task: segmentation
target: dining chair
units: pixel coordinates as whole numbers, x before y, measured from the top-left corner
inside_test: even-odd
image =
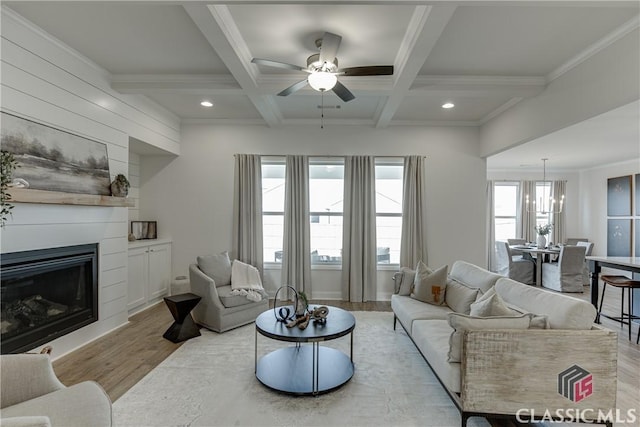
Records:
[[[593,248],[594,244],[593,242],[581,241],[580,241],[575,244],[578,246],[582,246],[586,248],[585,256],[590,256],[592,253]],[[585,261],[583,267],[583,285],[589,285],[590,283],[590,273],[586,260]]]
[[[525,245],[527,243],[526,239],[514,238],[510,239],[507,239],[509,246],[521,245]],[[521,255],[524,253],[523,252],[517,249],[511,248],[512,255]]]
[[[567,238],[565,242],[566,245],[575,245],[579,242],[581,241],[588,242],[589,239],[580,237],[581,238]]]
[[[498,241],[495,243],[497,254],[497,273],[525,284],[535,284],[535,264],[532,260],[523,258],[521,255],[514,255],[511,250],[507,241]]]
[[[562,246],[560,252],[557,262],[546,263],[542,264],[542,286],[546,288],[562,292],[583,292],[583,270],[585,259],[586,247],[582,246]]]

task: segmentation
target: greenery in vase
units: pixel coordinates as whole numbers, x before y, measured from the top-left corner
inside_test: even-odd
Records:
[[[116,183],[121,187],[127,191],[130,187],[130,183],[126,177],[126,176],[122,174],[117,174],[114,180],[115,184]]]
[[[12,181],[12,175],[14,170],[19,166],[13,154],[5,150],[1,150],[1,180],[0,203],[1,207],[0,216],[0,227],[4,227],[8,217],[12,214],[11,210],[15,207],[7,201],[11,199],[11,195],[7,191],[9,185]]]
[[[537,225],[536,224],[535,229],[538,235],[543,236],[544,236],[548,235],[551,231],[553,227],[553,224],[550,224],[552,223],[541,226]]]

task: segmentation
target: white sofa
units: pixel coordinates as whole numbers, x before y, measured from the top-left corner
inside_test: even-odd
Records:
[[[0,426],[5,427],[85,427],[90,426],[107,427],[112,425],[112,407],[110,399],[100,385],[92,381],[85,381],[69,387],[64,386],[55,375],[48,355],[44,354],[17,354],[0,356],[1,387],[0,402],[1,413]]]
[[[456,261],[451,268],[445,290],[445,305],[438,306],[419,301],[406,294],[407,286],[396,283],[396,290],[405,288],[404,294],[393,294],[391,304],[394,315],[394,330],[399,321],[460,411],[462,427],[470,416],[519,416],[523,418],[545,417],[550,413],[555,418],[569,410],[593,410],[584,413],[587,421],[595,420],[598,409],[615,412],[617,347],[616,333],[593,324],[596,314],[595,308],[588,302],[520,283],[463,261]],[[451,361],[450,345],[455,343],[454,332],[455,318],[471,322],[492,322],[494,318],[477,319],[448,313],[470,314],[470,303],[493,288],[508,308],[526,314],[521,316],[543,320],[542,329],[515,329],[518,319],[513,319],[513,326],[479,330],[459,330],[455,336],[461,337],[460,361]],[[562,395],[558,385],[561,374],[576,365],[592,375],[593,386],[591,395],[575,402]],[[399,281],[413,280],[410,271],[395,274]]]

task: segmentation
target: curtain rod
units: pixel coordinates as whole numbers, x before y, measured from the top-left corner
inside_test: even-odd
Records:
[[[305,155],[311,157],[338,157],[357,156],[355,155],[320,155],[315,154],[311,155]],[[373,155],[373,157],[382,158],[403,158],[408,156],[401,155]],[[256,154],[263,157],[285,157],[290,154]],[[247,154],[245,153],[236,153],[232,155],[235,157],[239,154]],[[428,156],[420,156],[423,158],[428,158]]]

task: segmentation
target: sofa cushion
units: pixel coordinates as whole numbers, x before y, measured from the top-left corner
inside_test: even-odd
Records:
[[[479,288],[482,293],[488,291],[491,287],[495,285],[496,281],[504,276],[494,273],[470,263],[463,261],[455,261],[450,272],[450,277],[460,283],[472,288]]]
[[[517,316],[474,317],[458,313],[450,313],[448,316],[448,322],[453,330],[450,336],[449,343],[448,361],[453,362],[458,362],[461,360],[462,340],[464,331],[471,330],[516,329],[526,329],[533,328],[544,329],[547,320],[540,316],[536,316],[530,313]],[[531,321],[535,318],[534,322]]]
[[[586,301],[554,292],[526,285],[507,278],[500,278],[496,284],[496,291],[508,305],[516,306],[528,312],[547,316],[551,330],[553,329],[590,330],[596,317],[596,310],[593,305]]]
[[[246,295],[232,294],[232,289],[231,285],[217,287],[218,296],[223,305],[227,308],[235,307],[247,304],[253,303],[253,301],[249,300]]]
[[[501,316],[512,316],[521,314],[514,310],[510,309],[496,292],[493,286],[492,288],[483,295],[479,295],[475,302],[470,305],[470,315],[478,317]]]
[[[215,255],[197,256],[197,264],[201,271],[215,281],[217,287],[230,285],[231,281],[231,270],[232,272],[231,262],[227,251]]]
[[[412,335],[414,342],[441,381],[450,391],[458,393],[461,389],[461,367],[460,363],[452,363],[448,361],[449,339],[453,330],[449,325],[447,320],[415,320]]]
[[[408,267],[400,267],[400,274],[398,280],[400,281],[398,290],[397,294],[404,296],[409,296],[412,290],[415,278],[416,271]]]
[[[435,270],[428,268],[421,260],[416,268],[416,270],[413,289],[410,296],[420,301],[436,305],[442,305],[444,301],[447,276],[447,264]]]
[[[112,424],[110,399],[97,383],[90,381],[87,381],[16,404],[2,409],[2,417],[41,416],[48,417],[52,426],[78,427],[95,426],[106,426]]]
[[[469,314],[470,312],[470,306],[477,298],[480,293],[480,289],[469,287],[450,278],[447,283],[445,298],[446,304],[455,312]]]
[[[445,305],[438,306],[427,304],[409,297],[410,296],[391,295],[391,306],[395,315],[410,335],[412,332],[413,321],[420,319],[432,319],[447,320],[447,314],[452,311]]]

